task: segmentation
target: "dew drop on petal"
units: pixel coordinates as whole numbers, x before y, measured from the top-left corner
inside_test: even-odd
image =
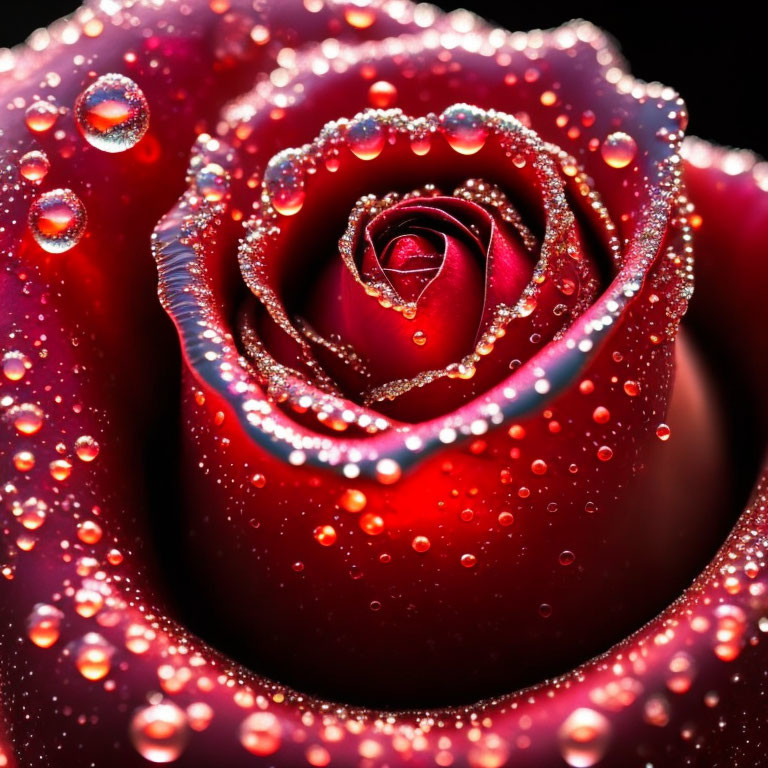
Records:
[[[558,732],[558,737],[561,753],[566,763],[573,768],[588,768],[598,763],[605,754],[610,736],[610,724],[604,716],[596,711],[588,708],[578,708],[570,715],[561,726]]]
[[[365,116],[352,121],[347,130],[347,141],[350,151],[357,157],[363,160],[372,160],[380,154],[386,144],[386,133],[384,128],[374,116]]]
[[[41,648],[49,648],[57,642],[60,636],[60,623],[64,616],[63,612],[51,605],[43,603],[37,603],[27,619],[27,635],[34,644]]]
[[[99,453],[100,449],[99,443],[90,435],[81,435],[75,442],[75,452],[78,458],[84,462],[91,462],[96,459]]]
[[[275,715],[269,712],[262,711],[253,713],[242,722],[239,729],[239,739],[244,748],[253,755],[266,756],[273,754],[281,747],[281,726]]]
[[[111,73],[101,76],[79,95],[75,107],[75,114],[78,125],[87,141],[96,148],[109,153],[117,153],[130,149],[138,143],[147,131],[149,120],[149,108],[144,94],[135,82],[129,78],[119,74]]]
[[[626,133],[621,131],[617,131],[606,137],[601,146],[601,154],[606,164],[613,168],[620,169],[629,165],[635,157],[637,152],[637,145],[634,139]]]
[[[22,504],[18,510],[14,510],[22,526],[28,530],[36,530],[43,525],[47,517],[48,507],[44,501],[35,497],[30,497]]]
[[[19,161],[19,169],[22,176],[28,181],[37,182],[42,180],[47,174],[50,168],[50,162],[45,152],[38,150],[33,150],[24,154]]]
[[[220,165],[216,163],[208,163],[199,170],[195,176],[195,182],[198,192],[203,196],[206,201],[214,203],[219,202],[229,195],[230,179],[228,172]]]
[[[440,123],[447,141],[453,149],[462,154],[469,155],[476,153],[482,148],[488,135],[488,130],[484,122],[482,113],[478,108],[465,104],[456,104],[445,110],[440,118]]]
[[[111,668],[111,658],[115,649],[98,633],[90,632],[83,637],[80,643],[75,656],[75,665],[82,676],[88,680],[95,681],[103,679],[109,672]]]
[[[27,436],[36,434],[42,428],[44,419],[44,413],[38,406],[32,403],[23,403],[8,409],[8,415],[15,428],[19,433]]]
[[[186,748],[190,733],[188,719],[186,713],[172,702],[163,702],[140,708],[132,718],[129,731],[131,740],[137,752],[148,761],[154,763],[169,763],[178,759]]]
[[[29,359],[23,353],[16,351],[9,351],[4,354],[2,360],[2,370],[5,377],[10,381],[19,381],[25,376],[26,372],[31,366]]]
[[[75,193],[68,189],[54,189],[42,194],[31,204],[28,216],[28,223],[33,236],[39,246],[49,253],[62,253],[72,248],[80,241],[86,226],[86,212],[83,203]]]
[[[313,534],[316,541],[323,546],[328,547],[334,544],[337,539],[337,535],[333,526],[326,524],[315,528]]]
[[[32,103],[27,109],[25,115],[25,121],[28,128],[34,132],[41,133],[49,130],[55,123],[58,117],[58,110],[55,105],[50,102],[38,100]]]
[[[283,151],[270,160],[264,175],[264,182],[270,201],[277,212],[285,216],[293,215],[299,212],[305,199],[305,191],[304,172],[299,161],[293,155],[290,151]]]
[[[361,512],[365,507],[367,503],[366,495],[360,490],[350,488],[344,491],[339,500],[340,506],[346,511],[353,514]]]

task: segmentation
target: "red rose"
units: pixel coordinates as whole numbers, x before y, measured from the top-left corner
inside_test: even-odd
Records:
[[[601,33],[584,22],[525,36],[492,29],[467,14],[440,15],[426,6],[278,3],[255,12],[249,2],[215,2],[197,7],[84,10],[44,40],[0,59],[5,70],[2,314],[3,575],[1,755],[8,765],[152,762],[295,765],[598,765],[716,763],[736,751],[754,764],[766,756],[756,730],[763,714],[757,690],[742,685],[764,674],[761,487],[718,556],[683,593],[716,550],[740,486],[727,425],[753,417],[752,440],[764,439],[759,342],[744,331],[762,327],[760,242],[768,223],[765,171],[753,157],[682,140],[687,114],[674,91],[630,79]],[[741,405],[723,405],[701,348],[728,363]],[[697,297],[688,331],[678,329],[693,288],[693,242],[696,246]]]

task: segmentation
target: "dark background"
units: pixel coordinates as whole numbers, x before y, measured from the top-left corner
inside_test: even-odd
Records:
[[[687,101],[691,118],[689,132],[722,144],[752,149],[768,157],[768,132],[765,120],[765,85],[768,74],[768,42],[764,25],[753,15],[759,3],[752,3],[751,13],[746,2],[728,2],[722,10],[708,12],[704,3],[686,7],[674,1],[633,3],[617,1],[602,4],[580,0],[564,3],[555,3],[539,0],[520,2],[513,0],[439,0],[436,4],[446,9],[465,7],[512,30],[552,27],[575,17],[585,18],[604,28],[616,38],[635,75],[645,80],[658,80],[677,89]],[[77,0],[11,0],[3,7],[0,28],[0,47],[21,42],[30,32],[73,10]]]

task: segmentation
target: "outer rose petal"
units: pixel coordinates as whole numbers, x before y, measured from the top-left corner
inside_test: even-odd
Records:
[[[18,386],[3,382],[3,388],[41,404],[48,418],[39,437],[21,440],[4,420],[3,446],[34,446],[39,466],[27,479],[5,463],[6,479],[16,481],[20,497],[35,494],[54,502],[33,552],[20,551],[13,543],[25,530],[16,519],[4,520],[4,535],[15,564],[1,590],[3,625],[2,705],[20,756],[16,762],[8,736],[0,744],[10,765],[68,765],[119,760],[120,766],[147,765],[128,745],[127,731],[134,707],[146,705],[145,693],[161,690],[181,707],[201,699],[213,706],[214,719],[204,733],[193,732],[177,766],[256,765],[235,735],[244,719],[256,710],[266,710],[271,717],[248,721],[267,738],[248,742],[281,748],[265,762],[280,765],[322,765],[331,752],[336,765],[356,765],[362,759],[428,765],[454,757],[452,765],[490,766],[514,759],[515,765],[558,766],[574,725],[592,725],[594,736],[609,736],[603,765],[626,765],[641,752],[642,759],[679,765],[678,754],[707,757],[711,764],[758,761],[766,757],[758,739],[744,743],[741,730],[730,725],[744,718],[743,680],[760,680],[766,659],[760,650],[746,647],[735,663],[721,665],[710,653],[715,626],[736,650],[752,636],[762,608],[763,573],[729,601],[745,610],[743,624],[737,610],[713,618],[714,608],[695,592],[663,618],[671,622],[662,636],[660,621],[609,657],[556,684],[484,706],[433,717],[402,716],[388,722],[363,712],[358,718],[287,693],[292,708],[283,704],[285,694],[215,655],[196,641],[163,620],[156,621],[144,598],[145,575],[135,577],[132,552],[135,533],[129,514],[136,477],[124,473],[132,449],[119,443],[127,408],[103,401],[105,365],[93,360],[91,332],[106,347],[105,330],[117,322],[112,316],[96,325],[87,292],[78,304],[89,335],[73,346],[73,319],[57,295],[62,288],[50,275],[47,282],[25,270],[2,279],[4,337],[31,352],[33,366]],[[695,637],[702,661],[694,690],[679,699],[664,690],[672,654],[686,640],[677,620],[689,621],[696,604],[713,624]],[[679,741],[677,731],[642,724],[643,712],[659,713],[658,699],[649,708],[644,697],[657,692],[673,700],[673,723],[682,722],[688,705],[697,719],[702,715],[699,694],[706,690],[719,690],[719,705],[709,709],[693,739]],[[88,682],[75,669],[74,654],[65,649],[95,627],[115,649],[106,682]],[[46,464],[58,455],[52,445],[61,438],[70,444],[76,430],[102,438],[102,452],[93,464],[77,463],[68,481],[53,481]],[[65,612],[59,641],[47,652],[27,641],[25,621],[35,601],[55,601]],[[88,620],[72,611],[74,592],[64,582],[81,585],[79,571],[92,573],[109,594],[107,608]],[[117,296],[126,276],[115,269],[142,251],[130,242],[116,247],[111,239],[113,258],[103,276],[98,295]],[[743,540],[766,526],[757,504],[744,520],[742,537],[733,541],[735,557],[719,560],[725,573],[745,563]],[[643,671],[644,694],[619,714],[613,709],[637,696],[638,687],[619,682],[630,666]],[[117,231],[141,236],[134,207],[129,208],[130,229],[122,218],[104,219]],[[98,542],[92,525],[79,538],[75,530],[85,516],[98,518],[103,531]],[[698,584],[704,590],[724,595],[716,569]],[[108,193],[114,178],[106,177],[101,185],[89,174],[97,192]],[[756,706],[745,715],[761,720],[747,725],[757,729],[762,725],[762,714]],[[111,565],[104,555],[113,544],[119,545],[122,561],[113,552]],[[3,503],[18,496],[4,484]],[[594,739],[586,747],[596,755]],[[80,418],[73,426],[70,409]],[[602,714],[583,713],[582,706]]]

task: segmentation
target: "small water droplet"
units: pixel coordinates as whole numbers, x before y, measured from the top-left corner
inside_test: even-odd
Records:
[[[32,103],[27,109],[25,113],[25,122],[30,131],[41,133],[49,130],[55,123],[58,117],[58,110],[55,105],[50,102],[38,100]]]
[[[337,539],[337,535],[333,526],[326,524],[315,528],[313,534],[316,541],[324,547],[328,547],[334,544]]]
[[[427,537],[422,535],[418,535],[413,538],[411,545],[414,550],[419,553],[423,553],[429,550],[431,545],[430,541]]]
[[[75,114],[78,125],[88,143],[100,150],[111,153],[117,153],[130,149],[138,143],[147,131],[149,120],[149,108],[144,94],[135,82],[129,78],[114,72],[100,76],[78,98],[75,105]]]
[[[60,636],[60,623],[64,616],[63,612],[51,605],[43,603],[37,603],[27,620],[27,633],[30,640],[40,648],[49,648],[57,642]]]
[[[28,217],[29,226],[33,236],[39,246],[49,253],[62,253],[69,250],[79,242],[84,232],[86,224],[86,211],[82,202],[76,194],[68,189],[53,189],[39,196],[30,206]]]
[[[346,511],[353,514],[361,512],[367,506],[367,497],[362,491],[350,488],[344,491],[339,500],[340,506]]]
[[[558,561],[560,565],[567,566],[571,565],[575,560],[575,555],[572,551],[568,550],[563,550],[558,557]]]
[[[660,441],[666,442],[670,438],[671,434],[671,430],[669,426],[664,423],[658,425],[656,431],[656,435]]]
[[[368,90],[368,99],[372,106],[377,108],[384,109],[393,107],[397,100],[398,92],[396,87],[391,82],[381,80],[373,83]]]
[[[217,163],[208,163],[199,170],[195,176],[195,183],[198,191],[204,197],[206,201],[214,203],[219,202],[228,196],[230,185],[230,179],[229,174],[222,166]]]
[[[42,180],[47,174],[50,168],[50,162],[45,152],[38,150],[33,150],[26,153],[20,158],[19,165],[19,169],[22,176],[29,181],[38,182]]]

